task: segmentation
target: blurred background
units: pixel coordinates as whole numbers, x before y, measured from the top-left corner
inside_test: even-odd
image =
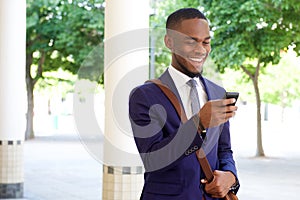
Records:
[[[204,12],[210,22],[212,39],[212,51],[204,69],[204,75],[220,84],[228,91],[236,91],[240,93],[237,104],[239,108],[236,116],[231,120],[232,144],[242,186],[238,195],[242,200],[265,199],[297,199],[297,192],[300,187],[300,150],[299,146],[300,98],[299,76],[300,72],[300,2],[296,0],[221,0],[147,0],[149,17],[149,78],[158,77],[170,63],[170,55],[163,42],[165,21],[167,16],[175,10],[184,7],[195,7]],[[26,91],[27,95],[26,126],[24,146],[24,192],[23,199],[103,199],[103,163],[96,159],[82,141],[74,119],[74,96],[78,95],[83,105],[91,95],[94,102],[94,113],[100,128],[104,132],[105,110],[104,60],[105,14],[107,3],[103,0],[26,0]],[[98,58],[88,59],[95,48],[97,48]],[[74,86],[79,80],[85,86],[81,88]],[[98,145],[103,145],[102,134]],[[9,19],[5,19],[5,23],[9,23]]]

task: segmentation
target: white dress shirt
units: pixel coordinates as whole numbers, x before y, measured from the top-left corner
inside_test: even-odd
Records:
[[[189,97],[190,95],[190,86],[186,84],[191,78],[176,69],[171,65],[170,65],[168,69],[168,71],[170,75],[174,82],[180,96],[182,102],[188,119],[192,117],[191,101]],[[202,83],[198,77],[195,77],[194,80],[195,80],[197,84],[196,88],[199,96],[200,106],[201,108],[207,101],[207,95],[205,91],[204,87]]]

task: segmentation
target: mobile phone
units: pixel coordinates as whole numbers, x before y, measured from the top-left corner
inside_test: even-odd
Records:
[[[226,106],[234,106],[237,101],[238,97],[239,97],[239,93],[237,92],[227,92],[225,93],[225,97],[226,99],[235,98],[236,99],[235,103],[229,104]]]

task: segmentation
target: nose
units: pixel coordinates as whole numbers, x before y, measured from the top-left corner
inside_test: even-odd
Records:
[[[207,52],[207,51],[203,46],[201,43],[197,45],[195,49],[195,53],[202,54],[206,54]]]

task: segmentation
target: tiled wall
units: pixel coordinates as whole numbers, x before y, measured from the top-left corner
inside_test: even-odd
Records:
[[[131,167],[117,167],[105,166],[104,164],[103,169],[103,200],[139,200],[143,185],[143,167],[139,166]]]
[[[21,198],[23,195],[23,185],[24,181],[23,164],[23,141],[19,140],[13,141],[15,140],[4,141],[6,140],[0,140],[0,198]]]

